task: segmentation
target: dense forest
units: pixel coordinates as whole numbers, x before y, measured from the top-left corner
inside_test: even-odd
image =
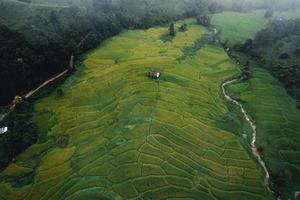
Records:
[[[6,104],[10,102],[14,96],[14,95],[22,93],[35,86],[50,76],[61,71],[67,64],[66,55],[70,54],[71,50],[59,42],[54,40],[50,41],[46,44],[39,43],[37,44],[31,44],[19,32],[8,29],[5,25],[0,25],[0,40],[1,46],[0,50],[1,82],[1,103]]]
[[[300,100],[300,34],[300,20],[298,19],[296,20],[277,20],[273,22],[264,30],[258,33],[254,41],[254,47],[256,55],[260,55],[262,63],[266,65],[263,65],[270,70],[275,76],[279,78],[293,96]]]
[[[32,120],[32,113],[33,109],[31,104],[28,102],[22,102],[16,106],[15,112],[10,115],[9,120],[5,120],[2,124],[4,124],[9,127],[9,134],[5,134],[5,135],[0,137],[0,168],[2,168],[9,162],[21,152],[25,150],[28,147],[36,142],[38,138],[36,125]]]

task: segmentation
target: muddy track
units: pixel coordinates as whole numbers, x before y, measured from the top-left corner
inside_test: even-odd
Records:
[[[35,89],[30,91],[23,96],[26,98],[26,99],[30,97],[35,93],[40,90],[40,89],[44,87],[55,80],[65,75],[68,71],[68,69],[64,71],[54,77],[51,78],[42,83],[42,84]]]

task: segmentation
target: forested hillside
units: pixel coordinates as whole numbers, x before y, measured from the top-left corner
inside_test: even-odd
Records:
[[[206,5],[200,1],[189,1],[185,2],[177,0],[159,2],[147,0],[142,2],[118,0],[112,1],[108,0],[100,1],[95,0],[87,1],[76,1],[71,4],[63,1],[47,1],[48,3],[36,1],[17,1],[5,0],[0,2],[0,9],[1,37],[0,44],[2,53],[0,54],[1,64],[0,104],[4,105],[9,103],[15,94],[21,94],[35,86],[42,81],[67,67],[72,52],[77,56],[89,49],[95,47],[105,39],[120,32],[122,29],[145,28],[186,17],[194,16],[207,10]]]
[[[1,82],[0,87],[1,93],[0,100],[1,104],[6,104],[17,94],[23,93],[30,88],[32,88],[50,76],[60,71],[67,66],[67,55],[71,53],[71,50],[58,41],[55,40],[47,41],[47,43],[29,43],[20,32],[11,30],[4,25],[0,25],[0,61],[1,71],[0,78]]]
[[[264,30],[258,33],[254,41],[254,51],[261,60],[259,61],[263,62],[265,67],[270,71],[283,83],[290,93],[300,101],[300,18],[295,20],[277,20],[273,22]],[[298,104],[299,108],[300,108],[300,103]]]

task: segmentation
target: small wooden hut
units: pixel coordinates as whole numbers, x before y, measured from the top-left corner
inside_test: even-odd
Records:
[[[153,79],[158,80],[160,78],[161,74],[160,72],[156,71],[151,71],[148,73],[148,77]]]

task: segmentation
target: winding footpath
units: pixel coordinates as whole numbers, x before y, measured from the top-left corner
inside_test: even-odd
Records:
[[[66,69],[66,70],[51,78],[47,80],[40,85],[35,89],[30,91],[22,96],[22,97],[26,99],[30,98],[30,97],[41,89],[46,86],[50,83],[65,75],[69,70],[70,69]],[[1,115],[0,116],[0,122],[2,122],[2,120],[14,110],[15,107],[16,106],[12,103],[9,108],[7,112]]]
[[[68,69],[66,69],[66,70],[55,76],[47,80],[40,85],[35,89],[30,91],[24,95],[25,99],[27,99],[33,95],[33,94],[37,92],[42,88],[49,84],[50,83],[63,76],[68,72]]]
[[[241,103],[240,103],[229,96],[226,92],[225,88],[226,86],[235,82],[239,81],[239,79],[234,79],[227,81],[222,84],[222,91],[225,98],[227,100],[234,103],[235,104],[240,107],[241,112],[242,112],[245,119],[248,122],[252,129],[252,138],[251,147],[252,153],[259,163],[263,169],[265,173],[264,184],[268,191],[271,191],[269,187],[269,180],[270,178],[269,173],[266,167],[265,163],[262,159],[257,149],[256,144],[256,139],[257,133],[256,128],[257,128],[255,124],[251,119],[245,110]]]

